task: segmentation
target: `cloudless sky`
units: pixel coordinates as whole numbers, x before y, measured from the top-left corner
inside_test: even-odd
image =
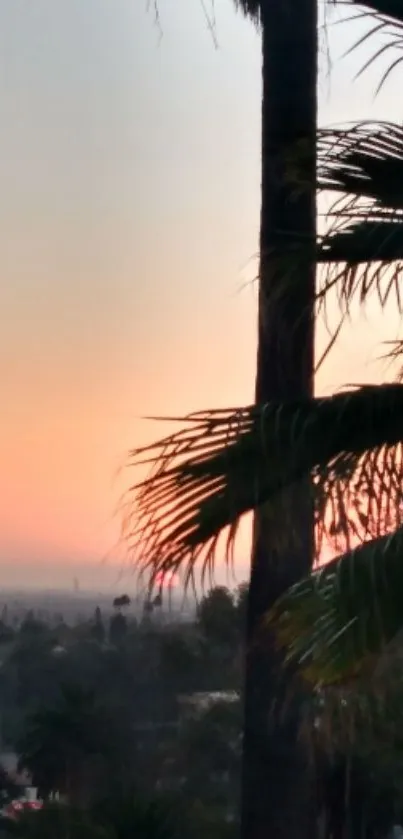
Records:
[[[159,23],[145,0],[0,0],[0,584],[69,584],[75,573],[96,586],[101,579],[100,559],[121,562],[122,550],[113,553],[119,530],[114,511],[127,477],[115,477],[129,447],[146,441],[165,430],[138,419],[145,414],[175,414],[199,408],[242,404],[252,400],[254,383],[257,248],[259,215],[260,49],[258,32],[225,0],[215,0],[215,45],[200,0],[158,0]],[[399,69],[376,100],[373,94],[382,69],[371,70],[354,83],[353,77],[369,53],[369,46],[340,62],[340,56],[362,30],[360,23],[329,27],[332,67],[329,79],[325,40],[322,44],[321,123],[364,117],[400,118],[395,106],[400,100]],[[375,306],[364,320],[345,331],[339,347],[319,376],[318,389],[327,392],[344,382],[370,381],[380,369],[367,366],[376,341],[395,336],[398,321],[391,310],[382,322]]]

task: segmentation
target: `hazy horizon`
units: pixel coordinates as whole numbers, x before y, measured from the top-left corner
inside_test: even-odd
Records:
[[[98,593],[115,595],[126,591],[132,594],[140,589],[137,576],[128,564],[112,562],[107,560],[81,561],[58,560],[57,562],[38,560],[27,562],[22,559],[12,563],[0,560],[0,592],[15,591],[27,592],[46,591],[59,591],[73,594],[82,593]],[[227,585],[232,588],[245,580],[245,573],[239,566],[234,574],[227,572],[225,568],[218,569],[214,582],[220,585]],[[245,557],[244,570],[247,565],[247,557]],[[178,592],[181,584],[178,579]]]
[[[117,569],[100,562],[59,562],[55,563],[38,561],[34,563],[24,562],[14,563],[0,562],[0,590],[5,591],[27,591],[54,590],[74,593],[75,581],[78,581],[79,592],[112,592],[129,587],[134,584],[133,576],[127,573],[122,576]]]

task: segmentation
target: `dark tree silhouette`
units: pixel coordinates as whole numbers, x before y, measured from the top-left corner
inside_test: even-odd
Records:
[[[131,600],[129,596],[127,594],[123,594],[123,595],[117,597],[113,600],[113,604],[114,608],[120,610],[124,608],[126,608],[131,605]]]
[[[202,632],[210,644],[235,644],[237,633],[236,609],[233,597],[228,588],[222,586],[218,586],[211,589],[209,593],[203,597],[198,607],[197,614],[198,623]]]
[[[119,611],[114,615],[110,618],[109,633],[109,640],[111,644],[118,645],[126,638],[128,626],[126,617]]]
[[[101,610],[98,605],[95,610],[93,626],[92,627],[92,636],[98,643],[103,644],[105,640],[106,635]]]
[[[17,745],[20,758],[19,764],[21,769],[27,769],[32,775],[35,784],[45,796],[54,791],[64,792],[72,804],[81,804],[88,801],[89,785],[93,779],[91,775],[91,766],[105,747],[105,717],[100,711],[94,692],[77,687],[67,686],[62,689],[59,703],[35,712],[28,716],[25,729]]]

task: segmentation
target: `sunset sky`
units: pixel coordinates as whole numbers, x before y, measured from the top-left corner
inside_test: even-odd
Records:
[[[1,394],[0,477],[0,585],[70,585],[75,574],[96,588],[111,580],[122,559],[122,550],[114,551],[119,525],[113,514],[128,476],[117,476],[129,447],[144,442],[164,430],[140,419],[144,414],[174,414],[204,407],[242,404],[252,400],[254,380],[257,246],[259,206],[260,47],[258,33],[233,8],[232,0],[215,0],[217,48],[199,0],[158,0],[160,19],[158,26],[145,0],[4,0],[0,4],[0,390]],[[374,91],[382,69],[376,67],[354,83],[353,77],[368,55],[368,48],[340,62],[339,57],[361,31],[357,24],[330,28],[332,68],[329,78],[324,42],[320,91],[322,124],[361,117],[398,118],[400,69],[375,100]],[[379,376],[379,367],[366,365],[376,355],[375,342],[396,335],[397,322],[391,313],[381,321],[376,305],[364,320],[347,330],[319,379],[318,388],[327,392],[344,382],[364,382]],[[108,555],[108,573],[98,565]]]

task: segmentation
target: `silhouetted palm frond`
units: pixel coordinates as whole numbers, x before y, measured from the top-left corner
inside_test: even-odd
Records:
[[[244,14],[250,18],[257,23],[260,21],[260,14],[261,0],[234,0],[236,8],[240,8]]]
[[[360,538],[376,535],[399,520],[401,497],[403,421],[403,385],[358,388],[327,398],[245,408],[237,411],[210,411],[184,417],[185,429],[147,448],[132,452],[131,463],[148,462],[152,468],[150,476],[128,492],[125,509],[124,532],[138,569],[153,580],[165,572],[182,570],[188,583],[198,561],[205,572],[213,568],[219,536],[226,529],[225,554],[229,562],[240,517],[276,496],[276,513],[278,517],[278,499],[286,488],[312,475],[319,536],[348,544],[349,537]],[[292,529],[292,513],[284,504],[284,516],[291,516],[283,525]]]
[[[398,308],[402,309],[400,286],[403,270],[403,128],[390,123],[363,122],[351,127],[321,130],[318,141],[319,155],[318,188],[340,194],[329,210],[330,228],[320,241],[318,249],[318,262],[325,265],[318,294],[323,303],[330,289],[334,288],[343,312],[348,314],[354,298],[364,304],[374,291],[383,307],[393,294]]]
[[[383,354],[383,359],[389,361],[394,367],[398,364],[399,365],[396,378],[400,383],[403,383],[403,339],[397,339],[392,341],[386,341],[385,345],[389,347],[388,351]]]
[[[401,22],[403,25],[403,8],[401,0],[366,0],[359,2],[359,0],[346,0],[355,6],[359,5],[364,6],[376,14],[378,14],[391,19],[397,22]]]
[[[403,168],[403,127],[390,122],[363,121],[349,126],[321,129],[318,136],[318,145],[319,165],[318,169],[319,187],[370,198],[380,210],[403,210],[403,189],[400,179]]]
[[[341,5],[360,9],[346,20],[354,20],[367,19],[370,12],[371,23],[367,32],[354,43],[349,52],[362,46],[374,35],[381,39],[380,45],[370,57],[365,62],[358,75],[362,74],[368,67],[380,58],[388,57],[391,53],[395,53],[389,65],[382,75],[377,89],[378,93],[392,71],[403,61],[403,15],[400,0],[331,0]]]

